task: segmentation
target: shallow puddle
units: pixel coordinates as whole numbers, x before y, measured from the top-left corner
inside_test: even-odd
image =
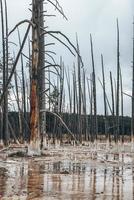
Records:
[[[78,159],[71,154],[71,157],[65,157],[64,159],[52,157],[28,158],[18,158],[8,159],[5,161],[0,160],[0,199],[3,200],[53,200],[120,200],[134,200],[134,174],[133,159],[129,156],[125,154],[119,155],[106,155],[105,159],[108,162],[101,162],[97,160],[86,158],[82,159]]]

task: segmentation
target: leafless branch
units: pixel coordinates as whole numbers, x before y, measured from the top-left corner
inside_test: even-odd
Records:
[[[68,45],[66,44],[60,39],[54,35],[52,34],[59,34],[60,35],[67,40],[67,41],[70,45],[75,51],[78,56],[79,56],[82,66],[84,66],[82,59],[78,51],[77,50],[77,49],[72,43],[67,36],[60,31],[44,31],[41,35],[49,34],[51,36],[56,39],[61,43],[68,48],[71,53],[75,56],[75,55]]]
[[[15,27],[9,32],[8,36],[9,36],[21,25],[25,23],[29,23],[31,26],[35,27],[35,23],[34,25],[31,20],[30,20],[24,19],[26,20],[21,21],[15,25]]]
[[[58,2],[59,1],[55,0],[55,2],[54,4],[51,0],[47,0],[49,3],[53,5],[56,9],[56,11],[57,9],[59,13],[67,20],[68,20],[64,13],[62,8]]]
[[[40,110],[40,112],[47,112],[55,116],[60,120],[62,124],[67,130],[73,138],[75,141],[75,142],[79,143],[78,142],[76,138],[72,132],[71,131],[63,120],[61,116],[60,115],[53,112],[46,110],[48,111],[44,110]]]

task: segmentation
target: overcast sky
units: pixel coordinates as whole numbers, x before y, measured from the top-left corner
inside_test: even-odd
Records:
[[[47,21],[47,25],[49,25],[51,29],[56,30],[60,30],[67,35],[75,45],[75,36],[77,31],[79,39],[81,55],[82,55],[86,70],[87,70],[87,75],[91,73],[91,63],[90,46],[89,37],[90,33],[92,34],[94,46],[95,62],[96,72],[96,76],[101,78],[101,67],[100,56],[101,52],[104,56],[105,69],[107,77],[107,92],[110,93],[109,82],[109,71],[111,70],[115,79],[116,77],[116,18],[120,19],[119,20],[120,32],[120,57],[121,65],[123,76],[123,83],[124,91],[131,94],[132,62],[132,45],[133,29],[132,25],[134,13],[134,0],[60,0],[60,5],[61,4],[68,19],[68,22],[54,10],[51,6],[48,8],[52,14],[57,14],[57,17]],[[8,6],[9,19],[10,29],[19,21],[23,19],[30,18],[31,13],[28,9],[31,1],[29,0],[7,0]],[[57,60],[61,54],[65,61],[65,65],[70,67],[70,72],[72,64],[75,59],[71,54],[60,45],[56,45],[57,53]],[[103,111],[102,101],[100,104],[100,98],[102,98],[102,88],[97,80],[97,93],[99,101],[98,104],[98,112],[102,113]],[[124,96],[124,111],[126,115],[130,115],[131,112],[130,99],[129,97]],[[25,28],[24,26],[22,29],[22,35]],[[12,36],[12,41],[14,38]]]

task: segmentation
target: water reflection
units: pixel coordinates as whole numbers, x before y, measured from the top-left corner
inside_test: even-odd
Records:
[[[0,167],[0,199],[3,195],[4,197],[6,185],[7,177],[6,172],[8,171],[4,168]]]
[[[46,199],[67,200],[118,200],[129,200],[134,199],[134,169],[132,165],[117,165],[97,163],[94,161],[90,160],[83,162],[79,162],[71,160],[57,161],[45,161],[41,158],[40,160],[33,159],[25,160],[18,160],[15,162],[8,162],[2,166],[0,165],[0,198],[5,197],[11,199],[15,199],[16,196],[18,199],[29,200],[39,199],[40,200]],[[113,155],[113,160],[123,163],[126,161],[124,155]]]
[[[28,198],[27,198],[28,200],[36,198],[39,198],[40,199],[43,194],[43,186],[44,184],[43,181],[44,183],[43,179],[43,175],[40,173],[42,169],[41,170],[42,166],[41,165],[33,163],[34,162],[29,162],[28,165],[28,174],[27,189]]]

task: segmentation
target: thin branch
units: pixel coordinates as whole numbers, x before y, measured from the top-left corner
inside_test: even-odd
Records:
[[[126,93],[124,91],[123,94],[131,98],[134,98],[134,97],[131,97],[133,96]]]
[[[49,3],[53,5],[56,9],[56,11],[57,9],[59,13],[67,20],[68,20],[64,13],[62,8],[58,2],[59,1],[55,0],[56,4],[55,5],[52,1],[48,0],[47,0]],[[59,5],[59,9],[58,7]],[[58,5],[58,6],[57,7],[57,5]]]
[[[29,23],[31,26],[35,27],[35,24],[30,20],[24,19],[26,20],[21,21],[15,25],[15,27],[9,32],[8,36],[9,36],[21,25],[25,23]]]
[[[113,112],[108,99],[106,92],[105,91],[106,98],[108,105],[108,106],[110,110],[111,114],[113,114]],[[104,91],[104,89],[103,85],[100,79],[98,78],[99,81]]]
[[[69,49],[70,52],[75,56],[75,55],[72,51],[68,45],[67,45],[61,40],[54,35],[52,34],[59,34],[65,38],[70,45],[75,51],[78,56],[79,56],[82,66],[83,68],[84,65],[81,57],[78,51],[77,50],[77,49],[72,43],[67,36],[60,31],[45,31],[40,35],[48,34],[56,39]]]
[[[27,37],[29,33],[30,27],[30,25],[29,25],[26,32],[22,43],[19,51],[16,58],[14,63],[13,64],[12,70],[7,81],[5,89],[1,95],[0,100],[0,107],[1,105],[3,100],[6,93],[8,89],[8,87],[10,83],[15,70],[17,65],[22,51],[26,41]]]
[[[54,63],[55,65],[56,63],[54,59],[49,53],[45,52],[46,55],[50,58],[51,58]]]
[[[78,143],[78,141],[74,135],[71,131],[63,120],[61,116],[60,115],[47,110],[48,111],[44,110],[40,110],[40,112],[47,112],[55,116],[60,120],[63,125],[67,130],[73,138],[75,141],[76,142]]]
[[[41,68],[41,70],[44,69],[51,67],[57,67],[61,68],[61,66],[57,64],[55,65],[54,65],[50,63],[51,64],[44,66],[46,67]]]

